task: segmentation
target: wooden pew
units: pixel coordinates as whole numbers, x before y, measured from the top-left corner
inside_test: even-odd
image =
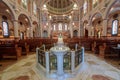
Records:
[[[21,47],[22,49],[22,54],[24,55],[28,55],[29,51],[29,44],[28,46],[25,40],[19,40],[19,42],[17,42],[18,47]]]
[[[18,59],[21,55],[21,48],[17,46],[19,45],[15,44],[11,44],[5,43],[7,44],[1,44],[0,47],[0,52],[1,58],[13,58]]]

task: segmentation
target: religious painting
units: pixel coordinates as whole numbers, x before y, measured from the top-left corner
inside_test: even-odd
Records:
[[[88,5],[87,0],[85,0],[83,7],[84,11],[83,10],[85,16],[86,12],[87,14],[87,9]]]

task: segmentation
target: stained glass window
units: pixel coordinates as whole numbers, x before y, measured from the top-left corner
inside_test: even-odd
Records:
[[[68,28],[66,23],[65,26],[65,30],[69,29]]]
[[[84,14],[88,13],[87,12],[87,7],[88,5],[87,0],[85,0],[83,7],[84,9]]]
[[[36,16],[37,8],[35,1],[33,3],[33,10],[34,16],[35,14]]]
[[[56,30],[56,27],[54,23],[53,28],[53,30]]]
[[[93,2],[93,7],[96,7],[98,2],[98,0],[93,0],[92,4]]]
[[[22,4],[25,9],[27,9],[27,0],[22,0]]]
[[[60,30],[62,30],[62,23],[59,23],[58,28]]]

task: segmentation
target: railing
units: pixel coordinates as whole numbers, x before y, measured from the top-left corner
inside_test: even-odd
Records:
[[[38,57],[37,62],[44,67],[46,67],[46,60],[45,53],[45,49],[44,45],[38,49],[37,50],[37,55]]]
[[[45,51],[45,46],[43,46],[41,47],[36,49],[37,61],[37,65],[42,66],[42,70],[44,67],[45,72],[48,74],[52,73],[53,72],[57,72],[57,59],[56,55],[53,54],[49,51]],[[83,62],[84,62],[84,50],[83,46],[82,48],[78,46],[77,46],[76,50],[72,51],[74,50],[72,50],[68,52],[66,52],[68,53],[64,55],[63,60],[63,68],[64,72],[67,72],[65,73],[70,72],[74,72],[77,67]]]
[[[71,52],[68,52],[68,53],[64,55],[63,65],[63,69],[66,70],[71,70]]]
[[[75,67],[76,67],[81,63],[83,59],[82,54],[82,50],[84,49],[80,49],[76,51],[75,52]]]
[[[57,70],[57,58],[54,54],[50,53],[49,57],[50,59],[49,60],[50,64],[49,62],[50,70],[50,71],[53,70]]]

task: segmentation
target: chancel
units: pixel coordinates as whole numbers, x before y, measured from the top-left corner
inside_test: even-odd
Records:
[[[0,80],[120,80],[120,22],[119,24],[120,18],[120,0],[0,0]]]

